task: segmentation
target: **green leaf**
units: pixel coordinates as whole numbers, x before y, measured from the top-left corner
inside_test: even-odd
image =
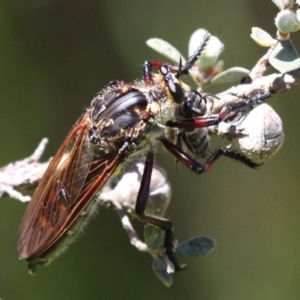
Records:
[[[186,61],[180,52],[173,46],[167,42],[159,38],[151,38],[146,41],[146,44],[151,48],[161,54],[165,56],[169,59],[176,63],[179,63],[180,58],[182,59],[182,63],[185,64]]]
[[[161,281],[168,287],[169,287],[172,285],[173,281],[171,274],[167,272],[167,266],[163,260],[162,260],[157,256],[156,255],[153,259],[153,266],[152,264],[153,270],[154,272]]]
[[[240,67],[232,67],[222,72],[214,77],[211,82],[214,84],[228,83],[229,82],[235,81],[239,81],[243,78],[248,75],[250,71],[244,68]]]
[[[147,244],[148,248],[152,250],[156,250],[162,248],[163,246],[165,235],[165,231],[163,231],[159,228],[155,226],[150,225],[146,225],[144,231],[144,235],[145,243]]]
[[[215,241],[209,237],[205,237],[199,236],[200,237],[195,237],[188,240],[180,244],[176,250],[176,254],[179,255],[189,257],[196,257],[205,255],[212,251],[215,246]]]
[[[224,49],[224,45],[223,44],[217,37],[213,36],[211,36],[204,49],[199,57],[197,61],[198,68],[202,71],[206,71],[209,68],[215,65],[221,53]],[[195,51],[203,40],[205,35],[209,32],[208,31],[204,29],[198,29],[191,35],[188,48],[189,56],[193,55]]]
[[[273,38],[272,37],[271,35],[262,29],[257,27],[253,27],[251,30],[251,38],[259,45],[265,47],[269,47],[277,43],[277,40]]]
[[[271,54],[269,59],[269,63],[277,70],[282,73],[284,73],[300,68],[300,59],[296,49],[295,48],[290,39],[285,41],[280,41],[274,49],[274,50]]]

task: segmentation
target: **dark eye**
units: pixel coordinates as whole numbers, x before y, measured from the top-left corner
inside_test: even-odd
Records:
[[[176,103],[182,103],[182,102],[184,99],[184,93],[181,86],[180,85],[178,80],[171,72],[168,66],[164,65],[163,64],[160,68],[160,71],[161,73],[164,77],[165,82],[173,99]]]
[[[183,114],[187,117],[202,116],[206,113],[206,98],[196,91],[191,91],[182,104],[182,110]]]
[[[172,97],[176,103],[182,103],[182,102],[184,98],[184,93],[181,87],[178,83],[174,83],[176,82],[170,80],[170,81],[167,82],[168,87],[170,92],[172,96]]]

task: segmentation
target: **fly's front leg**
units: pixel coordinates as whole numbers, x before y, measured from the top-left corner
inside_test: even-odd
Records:
[[[214,115],[206,117],[202,117],[188,118],[169,121],[166,122],[166,126],[174,128],[192,129],[199,128],[207,127],[219,124],[222,121],[233,111],[231,107],[227,107],[224,111],[216,115]]]
[[[165,231],[165,239],[164,241],[165,253],[173,264],[176,271],[182,270],[184,267],[180,265],[177,261],[175,257],[174,250],[174,239],[172,226],[172,222],[166,219],[159,218],[152,216],[148,216],[144,214],[146,208],[147,202],[149,195],[151,176],[153,168],[153,163],[154,157],[152,152],[149,152],[147,155],[143,174],[139,191],[137,197],[135,209],[135,212],[140,219],[145,222],[152,225],[156,226]]]
[[[154,85],[154,81],[152,71],[153,68],[158,69],[163,65],[165,65],[161,62],[157,61],[145,61],[145,62],[142,66],[142,76],[144,81],[147,86],[152,86]]]
[[[151,62],[147,61],[143,64],[142,69],[142,73],[143,79],[144,81],[147,86],[152,86],[154,83],[152,72],[152,67]]]
[[[178,72],[179,68],[179,67],[168,63],[164,63],[156,60],[151,60],[153,61],[145,61],[145,62],[142,66],[142,76],[144,81],[147,86],[152,86],[154,85],[154,81],[152,72],[153,68],[159,70],[164,66],[167,66],[168,68],[168,72],[169,74],[171,69],[172,70]]]

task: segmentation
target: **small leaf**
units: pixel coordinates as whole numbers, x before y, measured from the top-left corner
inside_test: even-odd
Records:
[[[251,31],[251,38],[259,45],[263,47],[269,47],[277,43],[277,40],[273,38],[272,37],[271,35],[262,29],[257,27],[253,27]]]
[[[170,275],[167,271],[167,267],[164,261],[162,260],[157,256],[156,255],[153,259],[153,266],[152,264],[153,270],[159,279],[168,287],[169,287],[172,285],[173,281],[171,274]]]
[[[146,41],[146,44],[151,48],[161,54],[165,56],[169,59],[175,62],[175,63],[179,63],[180,57],[182,60],[182,64],[185,64],[186,61],[180,52],[173,46],[167,42],[159,38],[151,38]]]
[[[224,49],[224,45],[223,44],[217,37],[213,36],[211,36],[204,49],[197,61],[198,68],[202,71],[206,71],[209,68],[215,65],[221,53]],[[208,31],[204,29],[197,29],[191,36],[189,42],[188,50],[189,56],[193,55],[197,48],[199,47]]]
[[[215,241],[208,237],[204,237],[200,236],[198,237],[192,238],[180,244],[176,250],[176,254],[179,255],[189,257],[196,257],[205,255],[212,251],[215,246]]]
[[[165,234],[166,233],[159,228],[155,226],[150,225],[146,225],[144,231],[144,237],[146,245],[152,250],[156,250],[162,247],[163,245]]]
[[[248,75],[250,71],[244,68],[240,67],[232,67],[222,72],[214,77],[211,82],[214,84],[226,83],[234,81],[239,81],[243,78]]]
[[[285,41],[280,41],[274,49],[274,50],[271,54],[269,59],[269,63],[277,70],[282,73],[284,73],[300,68],[300,60],[297,51],[291,41],[292,40],[287,40]]]

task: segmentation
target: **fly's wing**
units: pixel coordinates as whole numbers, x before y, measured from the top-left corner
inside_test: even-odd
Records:
[[[28,259],[37,257],[51,247],[70,227],[90,202],[96,193],[104,184],[111,175],[120,162],[122,154],[121,152],[95,158],[88,134],[89,132],[89,116],[86,112],[78,121],[66,138],[55,156],[50,163],[26,210],[20,225],[17,242],[17,246],[19,257],[23,259]]]

